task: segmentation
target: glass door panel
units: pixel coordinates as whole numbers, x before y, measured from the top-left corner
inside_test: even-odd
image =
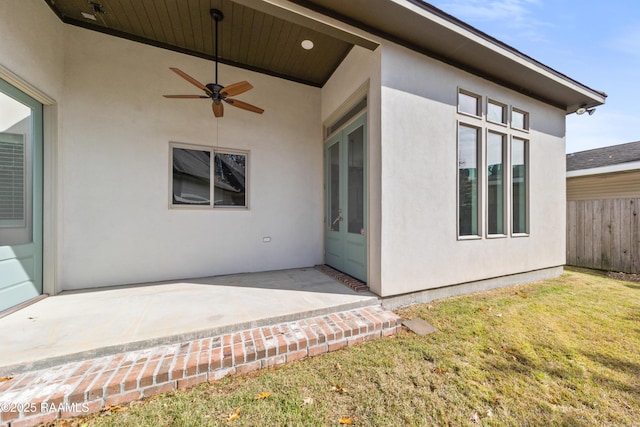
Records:
[[[340,225],[342,220],[341,216],[340,199],[340,143],[336,143],[329,148],[329,153],[328,157],[329,165],[328,187],[327,190],[329,194],[328,200],[329,204],[329,231],[340,231]]]
[[[348,227],[348,233],[364,234],[364,131],[363,127],[359,127],[348,135]]]

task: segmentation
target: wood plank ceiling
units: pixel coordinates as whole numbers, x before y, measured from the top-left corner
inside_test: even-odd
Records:
[[[323,86],[351,49],[353,44],[289,21],[259,11],[228,0],[101,0],[93,2],[88,0],[44,0],[65,23],[213,60],[215,45],[215,23],[208,12],[213,8],[221,10],[226,18],[219,24],[219,56],[220,62],[319,87]],[[306,39],[313,41],[315,47],[311,50],[302,49],[301,42]],[[94,16],[95,20],[85,18],[81,12]]]

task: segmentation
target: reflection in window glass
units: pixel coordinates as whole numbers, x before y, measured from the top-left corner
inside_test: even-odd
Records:
[[[511,124],[512,128],[524,130],[528,129],[527,116],[527,114],[514,109],[513,111],[512,109],[512,117]]]
[[[504,234],[504,150],[504,146],[505,136],[500,134],[489,132],[487,143],[487,196],[488,234]]]
[[[458,189],[459,231],[459,236],[467,236],[478,235],[478,164],[479,146],[478,129],[467,126],[459,125],[458,158],[458,171],[459,185]]]
[[[5,94],[0,91],[0,228],[14,229],[15,233],[10,237],[4,233],[0,233],[0,246],[10,241],[13,244],[24,244],[32,241],[31,231],[30,199],[28,178],[29,170],[28,163],[31,140],[31,116],[32,112],[30,108]],[[23,231],[16,231],[19,227]]]
[[[246,206],[246,164],[247,156],[244,154],[215,152],[214,157],[214,206],[231,206],[242,207]]]
[[[479,98],[465,93],[459,92],[458,97],[459,104],[458,107],[458,111],[464,113],[470,114],[475,116],[479,116]]]
[[[334,231],[340,231],[341,216],[340,207],[340,151],[339,153],[340,144],[336,142],[329,150],[329,165],[330,169],[329,174],[330,174],[329,193],[330,214],[329,219],[329,230]]]
[[[362,126],[357,129],[348,135],[348,233],[364,234],[364,130]]]
[[[25,219],[25,146],[24,135],[0,132],[0,217],[1,225],[21,225]]]
[[[513,233],[527,233],[527,198],[526,194],[527,190],[527,143],[524,139],[513,138],[511,150],[512,176],[512,193]]]
[[[178,205],[210,205],[210,165],[211,151],[180,148],[172,148],[173,168],[173,204]]]
[[[491,102],[488,102],[487,115],[487,120],[499,123],[506,123],[505,116],[505,106]]]

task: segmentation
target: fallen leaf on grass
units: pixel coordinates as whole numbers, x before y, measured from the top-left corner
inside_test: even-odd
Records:
[[[518,361],[517,354],[517,352],[508,348],[503,348],[504,352],[508,354],[514,361]]]
[[[448,370],[443,368],[435,368],[431,371],[438,374],[444,374],[448,372]]]
[[[341,371],[342,369],[341,365],[338,363],[337,362],[335,366],[337,370]]]
[[[5,377],[0,377],[0,383],[3,382],[9,381],[14,378],[12,377],[14,376],[3,376]]]
[[[271,394],[270,392],[263,392],[263,393],[256,395],[255,398],[257,400],[264,399],[268,398]]]
[[[231,413],[227,420],[229,422],[236,420],[238,417],[239,419],[239,414],[241,410],[241,407],[239,407],[232,413]]]
[[[109,407],[102,408],[100,411],[100,416],[103,417],[107,417],[112,415],[122,410],[122,406],[107,406]]]
[[[485,307],[478,307],[477,310],[482,312],[487,311],[487,308]]]
[[[335,385],[331,387],[331,391],[337,392],[341,394],[342,394],[346,393],[345,389],[343,388],[339,385]]]
[[[346,417],[342,417],[341,419],[340,417],[339,423],[342,425],[351,425],[353,424],[353,420],[350,418]]]
[[[523,298],[528,298],[528,295],[525,293],[521,291],[516,291],[515,294]]]

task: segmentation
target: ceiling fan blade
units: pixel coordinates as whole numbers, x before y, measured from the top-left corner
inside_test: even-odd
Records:
[[[239,108],[256,113],[261,114],[265,111],[264,110],[260,108],[244,102],[234,99],[225,99],[224,101],[233,106]]]
[[[198,95],[163,95],[163,97],[168,98],[188,99],[198,99],[202,98],[206,99],[210,98],[208,96]]]
[[[197,87],[209,94],[212,94],[212,91],[201,83],[179,69],[178,68],[170,67],[171,70],[192,84]]]
[[[253,88],[253,87],[250,83],[246,81],[235,83],[224,87],[220,92],[222,96],[234,96],[245,92]]]
[[[222,103],[220,102],[217,103],[215,102],[212,103],[212,108],[215,118],[222,117],[224,113],[224,107]]]

